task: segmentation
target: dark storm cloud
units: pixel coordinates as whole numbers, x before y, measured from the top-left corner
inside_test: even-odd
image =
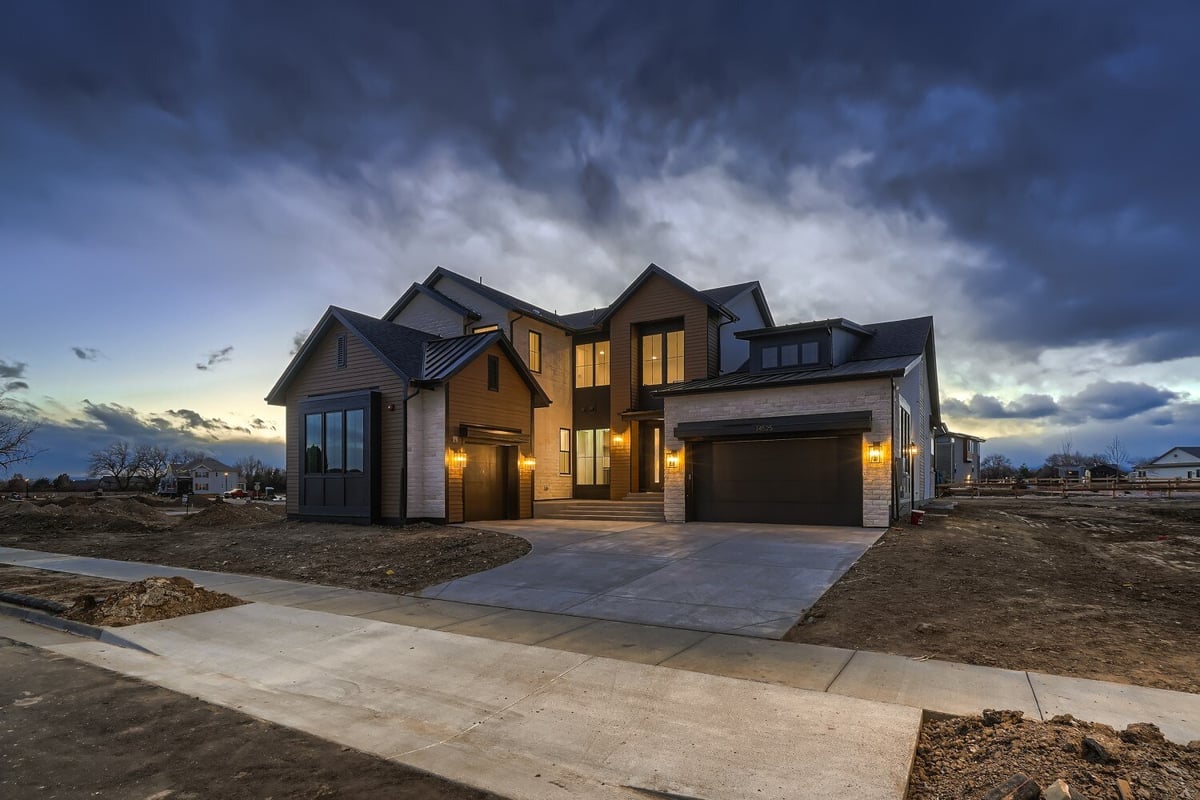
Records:
[[[8,381],[3,384],[4,390],[7,391],[26,390],[30,387],[26,381],[18,380],[16,381]]]
[[[965,402],[952,398],[943,401],[941,406],[944,413],[951,416],[967,416],[978,419],[1037,419],[1053,416],[1059,411],[1058,405],[1050,395],[1025,395],[1017,400],[1006,403],[992,396],[977,394]]]
[[[231,361],[231,354],[233,350],[233,346],[226,346],[226,347],[213,351],[208,354],[205,362],[199,362],[195,364],[196,370],[207,371],[219,364]]]
[[[78,359],[92,361],[97,360],[102,354],[98,349],[73,346],[71,350]]]
[[[10,363],[0,359],[0,378],[23,378],[28,365],[26,362],[20,362]]]
[[[1194,312],[1178,299],[1196,294],[1200,163],[1192,154],[1200,133],[1200,105],[1192,100],[1200,6],[1189,2],[1057,4],[1034,3],[687,3],[484,3],[206,3],[22,3],[10,8],[0,38],[0,96],[17,123],[0,132],[0,151],[17,154],[3,219],[31,219],[52,183],[65,175],[223,178],[247,168],[287,164],[348,187],[365,199],[359,209],[398,229],[418,221],[421,197],[394,195],[381,175],[441,148],[466,165],[495,170],[508,181],[556,197],[555,208],[616,235],[625,223],[620,178],[676,173],[726,157],[729,172],[760,192],[784,192],[789,171],[857,150],[874,155],[859,173],[863,202],[935,214],[993,258],[999,269],[976,280],[979,325],[998,341],[1029,348],[1104,342],[1131,344],[1130,359],[1163,360],[1200,353],[1200,337],[1188,336]]]
[[[1048,395],[1026,395],[1014,401],[1006,403],[995,397],[977,394],[966,402],[952,398],[944,400],[940,407],[948,417],[966,417],[982,420],[1017,419],[1036,420],[1070,425],[1090,421],[1110,421],[1123,420],[1150,412],[1157,412],[1145,420],[1156,425],[1172,424],[1174,407],[1167,407],[1185,398],[1181,393],[1143,383],[1098,381],[1089,385],[1078,393],[1062,397],[1057,401]],[[1177,409],[1194,413],[1200,406],[1194,403],[1179,403]]]
[[[172,409],[164,412],[176,419],[182,428],[192,431],[201,431],[212,434],[236,431],[250,434],[249,428],[230,425],[219,418],[207,418],[192,409]]]

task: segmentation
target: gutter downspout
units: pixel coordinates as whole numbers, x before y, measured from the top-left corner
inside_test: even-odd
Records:
[[[890,401],[891,405],[890,415],[891,419],[891,492],[892,496],[891,521],[893,522],[899,519],[899,500],[897,472],[895,468],[897,463],[895,451],[896,447],[896,411],[897,407],[896,396],[897,390],[894,376],[889,379],[891,387]]]

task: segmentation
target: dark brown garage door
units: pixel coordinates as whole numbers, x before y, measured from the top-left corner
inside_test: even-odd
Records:
[[[509,448],[494,445],[476,444],[466,444],[467,461],[463,469],[464,513],[465,520],[491,520],[507,518],[506,494],[507,490],[507,461],[506,452]]]
[[[844,525],[862,525],[862,495],[861,434],[850,436],[697,442],[688,445],[693,490],[689,499],[690,517],[701,521]]]

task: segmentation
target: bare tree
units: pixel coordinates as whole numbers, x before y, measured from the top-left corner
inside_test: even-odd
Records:
[[[1105,455],[1109,462],[1119,470],[1124,470],[1126,465],[1130,460],[1129,453],[1117,435],[1114,435],[1112,440],[1105,449]]]
[[[984,457],[980,464],[980,477],[986,479],[998,479],[1011,477],[1015,475],[1016,471],[1012,464],[1010,459],[1002,454],[996,453]]]
[[[208,455],[202,450],[191,448],[180,448],[171,452],[169,456],[169,463],[174,464],[184,464],[204,458]]]
[[[128,489],[132,478],[141,469],[136,450],[128,441],[119,440],[100,450],[92,451],[89,455],[89,475],[95,477],[111,476],[117,484],[117,488],[123,491]]]
[[[3,390],[0,390],[0,471],[7,472],[11,466],[30,460],[40,452],[32,448],[32,439],[39,425],[17,415],[10,402],[5,399]]]
[[[147,445],[140,445],[136,448],[135,457],[139,465],[138,474],[146,480],[152,490],[156,490],[160,481],[166,474],[169,463],[169,454],[165,447]]]
[[[261,475],[264,469],[264,465],[262,461],[253,455],[248,455],[233,462],[234,467],[236,468],[247,488],[252,488],[256,479],[261,480]]]

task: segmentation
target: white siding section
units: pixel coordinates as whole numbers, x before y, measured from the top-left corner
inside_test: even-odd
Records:
[[[413,518],[443,519],[446,515],[445,452],[446,447],[445,396],[442,386],[432,389],[422,389],[408,404],[408,416],[410,434],[408,441],[408,517]]]
[[[863,525],[870,527],[886,527],[890,522],[891,483],[890,444],[893,401],[890,381],[882,378],[868,381],[710,393],[665,398],[665,449],[683,452],[683,443],[674,437],[675,426],[685,422],[857,411],[871,411],[873,429],[863,435]],[[666,470],[664,488],[666,521],[681,522],[685,519],[684,468]],[[884,442],[885,451],[882,463],[872,464],[867,457],[867,443],[870,439]]]
[[[507,336],[509,332],[509,313],[507,309],[493,302],[452,278],[441,277],[432,288],[444,295],[475,311],[481,315],[481,319],[470,322],[467,334],[473,328],[489,325],[498,325]],[[462,331],[455,335],[462,335]]]

